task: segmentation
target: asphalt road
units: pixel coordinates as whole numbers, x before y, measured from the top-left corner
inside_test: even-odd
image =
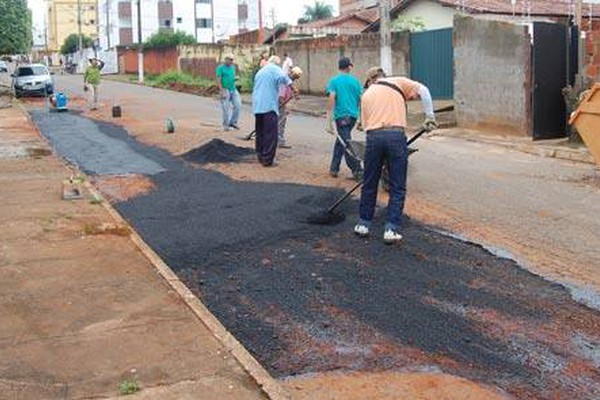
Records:
[[[448,216],[444,222],[439,221],[439,225],[488,245],[506,249],[533,271],[566,284],[600,286],[600,243],[600,178],[600,174],[594,166],[563,161],[510,151],[486,144],[480,144],[443,136],[442,134],[416,142],[421,151],[411,158],[408,194],[409,207],[423,205],[428,211],[431,206]],[[197,116],[198,120],[219,125],[220,106],[212,99],[114,82],[104,81],[101,90],[101,97],[106,103],[127,102],[130,112],[148,113],[155,105],[160,104],[161,112],[176,119]],[[329,153],[331,139],[323,134],[323,119],[302,115],[294,115],[288,122],[289,130],[297,133],[292,138],[294,146],[314,152]],[[57,76],[57,88],[82,95],[81,76]],[[242,132],[251,131],[254,125],[248,106],[244,106],[242,117]],[[593,293],[580,291],[580,295],[589,297],[594,303]],[[537,264],[552,264],[550,268],[538,268]]]
[[[379,240],[358,240],[350,233],[352,221],[333,227],[314,227],[303,223],[303,216],[335,195],[331,190],[311,186],[233,181],[218,173],[195,168],[161,150],[135,143],[123,129],[110,124],[98,124],[98,131],[108,139],[126,142],[135,153],[162,166],[167,171],[151,176],[157,188],[150,193],[115,205],[224,323],[276,376],[335,370],[437,369],[500,387],[518,398],[557,398],[595,399],[600,393],[598,369],[600,313],[575,302],[565,288],[532,274],[512,261],[494,256],[480,247],[440,234],[415,219],[407,222],[403,246],[386,248]],[[545,251],[568,249],[582,259],[600,266],[593,244],[600,238],[597,219],[598,189],[585,183],[593,168],[496,150],[492,147],[441,138],[421,141],[421,151],[411,162],[409,193],[414,200],[450,210],[484,227],[491,224],[515,233],[516,240]],[[217,106],[212,100],[106,81],[101,92],[106,99],[120,97],[129,108],[141,111],[158,104],[183,118],[192,113],[212,115]],[[320,148],[322,120],[296,115],[289,127],[303,136],[305,145]],[[58,77],[59,84],[74,91],[81,85],[76,77]],[[43,133],[49,137],[58,124],[40,121]],[[245,127],[251,126],[246,109]],[[347,211],[357,206],[348,203]]]

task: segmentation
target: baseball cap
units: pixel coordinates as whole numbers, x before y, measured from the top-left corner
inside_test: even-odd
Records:
[[[353,66],[352,62],[351,61],[348,57],[341,57],[338,62],[338,68],[341,69],[345,69],[349,67],[349,66]]]
[[[378,76],[386,76],[386,75],[382,67],[380,66],[376,66],[368,69],[366,73],[367,77],[367,79],[372,79]]]

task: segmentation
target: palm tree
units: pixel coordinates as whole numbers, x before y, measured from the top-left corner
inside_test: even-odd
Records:
[[[305,6],[304,16],[298,20],[298,24],[302,24],[319,20],[327,19],[333,17],[333,8],[332,6],[321,1],[315,1],[314,6]]]

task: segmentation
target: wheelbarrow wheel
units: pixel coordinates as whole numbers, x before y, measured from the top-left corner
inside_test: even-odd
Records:
[[[386,192],[389,192],[389,173],[387,165],[384,164],[381,175],[379,183],[381,188]]]

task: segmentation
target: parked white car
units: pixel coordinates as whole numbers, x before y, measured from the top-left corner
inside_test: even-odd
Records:
[[[24,95],[49,95],[54,93],[54,84],[51,74],[45,65],[41,64],[28,64],[17,67],[12,75],[13,80],[12,84],[16,98],[21,97]]]

